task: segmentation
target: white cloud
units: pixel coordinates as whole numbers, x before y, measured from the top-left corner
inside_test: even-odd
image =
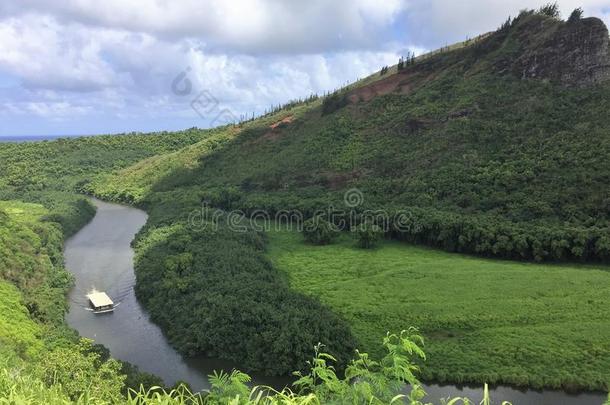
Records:
[[[313,92],[320,93],[373,72],[381,66],[395,62],[398,54],[392,50],[368,51],[349,51],[325,54],[269,55],[263,58],[245,54],[224,54],[208,50],[203,41],[187,38],[172,41],[143,33],[134,33],[117,29],[85,26],[77,23],[61,23],[54,17],[37,14],[29,14],[21,18],[13,17],[0,21],[0,69],[20,79],[23,85],[4,88],[0,96],[3,115],[34,116],[52,120],[64,120],[70,117],[107,115],[125,120],[137,117],[178,117],[192,120],[192,125],[207,126],[211,117],[203,121],[188,105],[200,91],[206,90],[217,99],[221,107],[231,109],[236,115],[262,112],[268,106],[307,95]],[[173,94],[171,84],[176,75],[188,67],[193,89],[187,97]],[[397,49],[397,43],[389,46]]]
[[[50,1],[44,0],[10,0],[11,6],[4,6],[6,13],[40,12],[58,16],[68,21],[175,38],[194,37],[203,37],[213,46],[225,50],[253,53],[264,52],[316,52],[365,46],[375,46],[376,32],[392,21],[404,7],[405,3],[400,0],[390,0],[383,2],[368,0],[311,0],[304,2],[297,0],[206,0],[160,0],[156,1],[140,0],[109,0],[103,1],[83,0]]]
[[[21,125],[30,128],[30,117],[66,122],[71,119],[90,128],[79,132],[107,132],[105,128],[117,128],[116,122],[123,122],[126,129],[170,128],[207,125],[189,107],[191,100],[202,90],[208,91],[225,107],[237,114],[259,112],[270,105],[333,89],[395,62],[408,49],[419,52],[494,29],[510,15],[516,15],[521,8],[540,6],[549,0],[526,1],[470,0],[459,2],[444,0],[333,0],[232,0],[105,0],[3,0],[0,5],[0,111],[3,117],[14,117],[0,131],[17,132]],[[582,4],[586,14],[610,18],[610,0],[565,0],[561,3],[564,16]],[[187,97],[172,93],[171,85],[176,75],[187,68],[193,91]]]
[[[409,32],[413,40],[419,41],[428,45],[440,46],[463,40],[467,37],[473,37],[479,34],[496,29],[510,16],[515,17],[522,9],[536,9],[546,4],[553,2],[553,0],[467,0],[463,1],[433,0],[428,0],[424,2],[412,2],[407,23],[410,27]],[[558,0],[563,17],[567,18],[576,7],[583,7],[586,16],[595,16],[604,19],[606,24],[610,24],[610,0]]]
[[[22,79],[26,86],[71,90],[90,90],[109,86],[113,84],[115,79],[112,67],[102,59],[100,52],[102,42],[109,39],[105,32],[95,32],[79,26],[61,26],[52,17],[38,16],[25,16],[21,18],[11,18],[0,22],[0,67]]]

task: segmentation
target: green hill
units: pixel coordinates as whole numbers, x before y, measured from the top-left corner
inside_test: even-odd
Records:
[[[608,33],[601,20],[588,19],[567,23],[543,15],[525,13],[500,30],[468,46],[434,55],[406,66],[400,71],[377,75],[327,97],[241,126],[214,131],[208,139],[183,151],[145,161],[94,187],[97,194],[113,198],[127,196],[127,201],[142,201],[157,193],[191,189],[193,197],[227,210],[300,210],[306,217],[331,205],[344,209],[343,192],[356,187],[362,193],[363,203],[357,210],[380,209],[409,212],[408,229],[393,232],[396,237],[449,250],[516,259],[553,260],[607,260],[610,256],[610,196],[607,185],[610,174],[610,120],[606,117],[610,102],[608,76]],[[598,40],[568,42],[584,32],[592,32]],[[547,66],[539,66],[536,61],[543,57]]]

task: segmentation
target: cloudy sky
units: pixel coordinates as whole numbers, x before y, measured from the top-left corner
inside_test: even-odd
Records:
[[[206,127],[222,121],[229,115],[261,113],[266,107],[315,92],[321,93],[376,71],[383,65],[395,63],[400,55],[410,50],[420,53],[497,28],[510,15],[516,15],[520,9],[538,7],[547,1],[530,0],[307,0],[0,0],[0,135],[73,135]],[[576,7],[583,6],[586,15],[600,17],[610,24],[610,0],[562,0],[561,6],[564,16]]]

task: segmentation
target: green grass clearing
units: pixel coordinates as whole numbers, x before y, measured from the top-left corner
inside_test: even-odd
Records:
[[[269,256],[278,268],[288,274],[292,287],[309,295],[317,297],[349,322],[363,349],[378,355],[376,343],[384,331],[395,331],[412,326],[418,327],[427,338],[426,351],[428,358],[423,369],[423,378],[443,382],[482,382],[551,387],[600,389],[610,380],[610,273],[607,266],[547,265],[483,259],[440,251],[393,241],[384,241],[374,250],[359,250],[349,235],[342,235],[337,243],[327,246],[306,245],[298,232],[275,231],[270,233]]]

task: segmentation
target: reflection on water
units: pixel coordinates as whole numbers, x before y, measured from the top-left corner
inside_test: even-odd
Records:
[[[521,390],[504,386],[501,386],[490,389],[490,395],[492,400],[492,404],[502,404],[502,401],[508,401],[515,405],[602,405],[607,397],[607,395],[602,393],[584,393],[572,395],[566,393],[562,391],[554,391],[546,390],[542,391],[528,390]],[[424,387],[428,395],[425,400],[438,402],[438,398],[457,397],[467,397],[477,405],[481,402],[483,395],[483,390],[479,387],[465,387],[430,385]]]
[[[67,268],[75,275],[76,284],[70,295],[70,311],[67,317],[68,323],[82,335],[106,346],[114,357],[135,364],[142,370],[159,375],[169,386],[178,381],[186,381],[196,390],[208,388],[207,376],[214,370],[240,368],[238,365],[216,359],[200,358],[184,359],[168,344],[159,327],[150,321],[148,315],[136,300],[133,288],[135,281],[133,266],[134,253],[130,246],[135,235],[146,222],[147,215],[141,210],[93,200],[98,209],[94,219],[66,243],[65,256]],[[573,396],[554,391],[521,391],[506,387],[498,387],[491,391],[494,402],[500,404],[503,399],[517,405],[602,405],[606,396],[599,393],[590,393]],[[425,387],[428,394],[427,400],[437,403],[440,398],[466,396],[478,403],[482,396],[481,388],[465,388],[432,385]],[[85,295],[93,288],[107,292],[118,306],[112,314],[97,314],[87,311],[88,305]],[[288,378],[269,378],[253,374],[255,383],[280,388],[289,382]]]

